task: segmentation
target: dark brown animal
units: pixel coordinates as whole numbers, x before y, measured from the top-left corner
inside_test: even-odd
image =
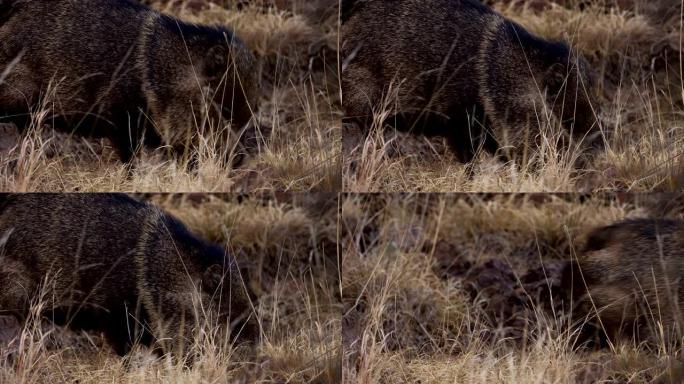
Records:
[[[135,342],[153,346],[160,351],[181,355],[188,351],[199,328],[207,321],[210,326],[217,325],[243,340],[252,339],[258,335],[248,291],[234,259],[220,247],[203,241],[188,231],[183,224],[157,207],[119,194],[21,194],[0,195],[0,316],[11,314],[22,320],[26,318],[30,307],[42,298],[45,316],[71,328],[101,331],[118,354],[124,356]]]
[[[233,131],[256,128],[250,123],[257,107],[258,87],[254,56],[230,29],[189,24],[160,13],[132,0],[0,0],[0,122],[14,121],[21,129],[29,124],[30,114],[41,106],[50,112],[47,120],[65,129],[111,139],[123,162],[129,162],[141,145],[153,148],[165,145],[176,153],[184,154],[199,143],[202,135],[217,135],[216,150],[229,155],[233,147],[240,147]],[[232,120],[232,131],[222,122]]]
[[[568,294],[575,303],[573,317],[581,322],[588,318],[588,329],[598,329],[599,340],[605,336],[613,342],[625,337],[633,337],[637,340],[648,340],[657,342],[660,338],[659,325],[663,327],[663,335],[667,341],[681,340],[684,292],[684,221],[657,219],[640,219],[620,222],[612,225],[595,229],[589,234],[585,247],[565,274],[564,285]],[[596,333],[591,332],[588,336],[596,337]]]
[[[345,119],[368,128],[375,109],[380,108],[385,101],[393,115],[387,120],[398,128],[433,135],[445,136],[462,161],[470,161],[475,151],[481,146],[490,151],[504,154],[507,158],[518,157],[526,148],[538,145],[540,133],[539,122],[565,126],[564,143],[572,136],[577,142],[594,132],[596,120],[592,105],[593,75],[585,60],[564,43],[548,41],[534,35],[475,0],[343,0],[342,5],[342,82]]]

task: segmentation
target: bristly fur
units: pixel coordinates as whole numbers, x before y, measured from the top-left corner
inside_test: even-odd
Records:
[[[232,330],[244,340],[253,340],[258,329],[251,310],[250,294],[234,258],[222,248],[204,241],[193,234],[179,221],[155,206],[118,194],[19,194],[0,197],[0,236],[4,239],[0,269],[0,313],[13,314],[22,320],[28,312],[30,304],[42,290],[48,290],[45,310],[47,317],[73,328],[103,332],[115,351],[121,355],[127,354],[134,342],[152,346],[165,353],[184,354],[207,313],[216,314],[215,324],[224,326],[229,323],[243,324]]]
[[[133,0],[33,0],[25,2],[14,1],[0,5],[0,16],[5,20],[0,25],[0,73],[22,53],[21,61],[10,72],[0,90],[0,120],[13,121],[22,128],[27,124],[25,116],[51,93],[50,103],[55,123],[65,129],[109,138],[124,162],[129,162],[141,145],[153,148],[164,146],[173,152],[183,154],[200,142],[199,136],[206,133],[206,126],[213,127],[221,137],[217,151],[236,144],[233,132],[222,130],[224,121],[232,121],[235,132],[249,125],[257,106],[259,83],[256,74],[254,57],[241,40],[228,28],[189,24],[160,13]]]
[[[343,2],[342,49],[343,70],[342,79],[345,119],[367,127],[372,118],[373,110],[387,95],[390,85],[400,85],[393,115],[389,120],[398,128],[431,135],[445,136],[462,161],[468,162],[481,144],[487,150],[513,159],[523,147],[534,146],[541,130],[537,127],[539,115],[546,113],[566,128],[566,135],[580,141],[596,127],[593,104],[593,75],[585,60],[563,43],[548,41],[530,34],[521,26],[507,19],[475,0],[370,0]]]
[[[599,341],[606,337],[614,343],[622,337],[635,336],[638,340],[657,342],[660,334],[654,321],[658,321],[662,324],[666,341],[681,340],[682,328],[681,322],[684,318],[684,287],[681,282],[681,277],[684,272],[684,221],[663,219],[631,219],[591,230],[581,251],[565,273],[563,284],[568,297],[574,299],[573,317],[582,323],[587,316],[590,320],[589,329],[600,329]],[[582,337],[593,339],[597,336],[590,333]],[[652,314],[659,314],[653,319]]]

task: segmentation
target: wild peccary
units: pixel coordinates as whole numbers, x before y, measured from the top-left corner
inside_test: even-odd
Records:
[[[219,137],[216,149],[227,154],[232,146],[239,147],[237,140],[230,139],[236,134],[223,126],[222,121],[232,119],[233,130],[256,129],[250,122],[257,106],[258,88],[254,57],[239,38],[227,28],[187,24],[130,0],[0,0],[0,121],[11,121],[22,127],[28,126],[30,113],[41,103],[52,112],[47,121],[54,120],[66,129],[110,138],[122,161],[128,163],[141,145],[154,148],[164,145],[175,153],[186,154],[189,147],[200,142],[199,136],[213,131]],[[244,148],[235,152],[243,155]]]
[[[507,19],[475,0],[342,0],[342,85],[345,120],[355,122],[364,127],[369,126],[375,108],[387,104],[396,115],[389,118],[400,129],[447,137],[453,149],[462,161],[469,162],[480,145],[490,152],[497,152],[509,158],[516,157],[539,140],[538,121],[561,121],[569,134],[579,140],[594,131],[595,115],[592,109],[594,75],[585,60],[564,43],[547,41],[531,34],[519,25]]]
[[[684,221],[660,219],[638,219],[625,221],[593,230],[588,236],[583,250],[564,274],[564,284],[567,294],[574,301],[573,316],[577,320],[589,320],[587,330],[595,329],[600,332],[586,332],[583,337],[603,341],[606,336],[613,342],[626,335],[631,335],[640,340],[656,341],[659,334],[658,324],[662,324],[665,340],[682,340],[682,316],[684,308],[684,284],[682,280],[684,268]]]
[[[153,345],[158,351],[179,356],[188,350],[199,327],[231,324],[232,335],[238,335],[239,340],[250,340],[257,336],[257,326],[251,313],[250,294],[234,259],[220,247],[203,241],[188,231],[183,224],[157,207],[119,194],[20,194],[0,196],[0,316],[11,314],[25,320],[31,305],[36,305],[42,294],[45,315],[59,323],[78,329],[101,331],[118,355],[125,355],[136,340],[143,345]]]

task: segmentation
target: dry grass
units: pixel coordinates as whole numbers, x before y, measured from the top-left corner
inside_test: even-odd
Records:
[[[646,383],[662,374],[681,357],[680,348],[669,345],[646,345],[625,339],[617,343],[614,349],[582,349],[575,346],[578,324],[570,324],[568,311],[558,311],[558,301],[550,308],[534,295],[556,290],[554,279],[558,277],[554,266],[570,259],[575,248],[591,228],[625,218],[648,217],[658,212],[680,217],[683,211],[663,204],[671,196],[643,195],[598,195],[586,199],[576,195],[349,195],[342,199],[341,233],[344,273],[342,277],[344,314],[343,321],[344,369],[343,383],[437,383],[456,382],[479,383],[574,383],[617,382]],[[537,293],[531,290],[530,275],[541,285]]]
[[[0,191],[90,191],[211,192],[281,190],[285,191],[338,190],[341,184],[341,163],[339,109],[340,100],[337,71],[337,19],[335,14],[320,20],[298,13],[300,1],[291,2],[285,9],[267,8],[256,2],[238,9],[237,1],[226,1],[222,8],[207,1],[149,1],[154,7],[190,22],[224,25],[233,28],[258,57],[263,89],[259,102],[260,107],[257,118],[262,126],[272,130],[272,134],[260,143],[260,149],[235,170],[210,144],[213,138],[208,136],[193,150],[199,160],[196,171],[155,151],[144,150],[133,162],[135,168],[129,173],[113,152],[109,140],[98,140],[55,133],[46,119],[47,108],[36,108],[28,133],[20,137],[5,134],[0,149]]]
[[[96,383],[106,382],[127,383],[326,383],[339,381],[341,358],[339,286],[337,252],[335,244],[337,200],[331,195],[286,196],[248,199],[239,202],[235,196],[210,195],[156,195],[148,197],[184,221],[196,233],[226,246],[238,256],[238,262],[249,271],[249,286],[257,293],[256,314],[262,327],[261,338],[254,347],[224,345],[213,337],[215,326],[205,324],[199,344],[192,347],[200,354],[192,367],[186,367],[170,358],[158,358],[148,349],[141,347],[135,349],[128,363],[114,354],[98,334],[76,333],[52,326],[49,322],[40,320],[40,300],[35,300],[33,316],[11,344],[0,344],[0,383],[28,383],[63,382]]]
[[[684,101],[681,63],[682,31],[679,15],[679,1],[624,1],[623,4],[638,4],[634,9],[609,8],[603,5],[612,1],[557,1],[567,6],[552,4],[542,11],[530,6],[520,6],[524,1],[493,1],[495,9],[523,25],[532,32],[547,38],[567,40],[582,52],[599,73],[599,99],[594,109],[601,118],[605,147],[582,166],[576,168],[574,162],[582,154],[575,147],[560,149],[552,144],[558,141],[560,128],[551,119],[541,118],[539,122],[543,139],[536,148],[526,148],[530,155],[522,164],[506,163],[481,150],[467,166],[458,162],[442,140],[397,133],[379,123],[383,115],[391,114],[392,99],[376,107],[376,123],[366,137],[359,137],[345,154],[344,189],[357,192],[388,192],[411,191],[436,192],[468,191],[473,192],[549,192],[621,190],[636,191],[662,190],[676,187],[681,155],[683,151]],[[548,5],[553,1],[530,1]],[[591,4],[581,8],[580,3]]]

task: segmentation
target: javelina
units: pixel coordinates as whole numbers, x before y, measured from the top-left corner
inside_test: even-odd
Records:
[[[12,121],[22,127],[27,125],[30,111],[42,102],[50,107],[55,123],[71,130],[109,138],[123,161],[129,162],[141,143],[153,149],[163,145],[183,155],[190,145],[199,143],[198,136],[210,127],[220,134],[218,150],[227,149],[232,133],[221,125],[222,119],[231,119],[234,128],[248,127],[256,107],[258,82],[256,77],[255,58],[233,32],[225,28],[187,24],[130,0],[1,0],[0,5],[0,75],[0,121]]]
[[[654,337],[658,335],[656,324],[661,323],[667,336],[681,341],[682,311],[684,307],[684,284],[682,280],[684,269],[684,221],[657,219],[639,219],[625,221],[593,230],[589,235],[584,249],[564,275],[564,286],[575,302],[574,317],[582,321],[587,315],[596,321],[590,321],[590,329],[594,327],[600,330],[599,335],[607,336],[613,342],[621,336],[632,335],[638,339],[654,341]]]
[[[539,120],[546,121],[545,107],[552,117],[563,122],[567,132],[580,139],[590,132],[595,124],[592,102],[593,75],[585,60],[564,43],[547,41],[531,34],[519,25],[507,19],[475,0],[344,0],[342,4],[342,84],[345,119],[368,127],[374,108],[381,106],[393,84],[397,98],[393,105],[397,114],[390,119],[400,129],[410,129],[430,135],[446,136],[462,162],[470,161],[475,150],[481,145],[490,152],[498,151],[510,159],[537,140],[540,129],[529,129]]]
[[[192,340],[198,326],[208,319],[204,312],[214,314],[211,324],[233,323],[233,333],[247,340],[256,336],[256,326],[251,314],[250,295],[233,258],[220,247],[205,242],[189,232],[183,224],[155,206],[118,194],[35,194],[23,195],[0,195],[0,315],[12,314],[24,320],[32,303],[42,292],[47,316],[58,323],[81,329],[101,331],[118,355],[125,355],[136,340],[145,345],[154,345],[159,351],[177,353]]]

